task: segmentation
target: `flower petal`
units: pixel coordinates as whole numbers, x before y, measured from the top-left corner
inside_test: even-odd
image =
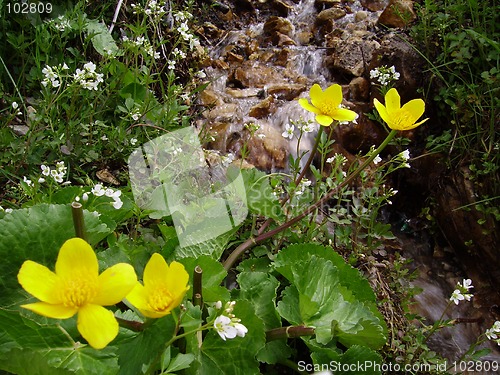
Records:
[[[374,105],[376,109],[383,121],[385,121],[388,125],[390,121],[390,117],[385,106],[381,103],[375,98],[374,101]]]
[[[39,302],[30,304],[22,305],[21,307],[32,311],[40,315],[56,319],[66,319],[71,317],[78,311],[78,307],[67,307],[62,304],[51,304],[43,302]]]
[[[99,305],[106,306],[113,305],[119,302],[126,297],[129,292],[133,289],[137,282],[137,277],[133,267],[129,264],[123,263],[119,263],[105,270],[97,279],[98,287],[97,295],[93,299],[92,303]]]
[[[119,330],[119,326],[113,313],[102,306],[91,304],[87,304],[80,308],[78,313],[77,326],[79,332],[94,349],[101,349],[108,345],[117,335]]]
[[[341,85],[337,84],[334,84],[329,87],[325,90],[323,95],[326,100],[330,103],[332,107],[338,107],[341,103],[343,98]]]
[[[154,253],[146,265],[144,270],[143,279],[145,288],[153,287],[159,285],[163,285],[165,282],[165,278],[169,271],[169,267],[164,258],[158,253]]]
[[[159,312],[152,310],[148,302],[148,293],[145,287],[141,284],[138,281],[132,291],[127,295],[126,299],[135,307],[140,311],[143,316],[150,318],[160,318],[168,314],[169,314],[170,310],[168,311]]]
[[[320,114],[318,114],[315,118],[318,123],[323,126],[329,126],[331,125],[333,121],[332,117],[326,115]]]
[[[58,283],[59,279],[57,275],[46,267],[30,260],[24,262],[18,274],[18,280],[22,287],[29,293],[38,299],[45,302],[53,304],[57,304],[62,302],[58,292]]]
[[[417,123],[412,124],[404,127],[405,128],[399,129],[395,129],[398,130],[410,130],[415,128],[419,126],[423,123],[427,121],[429,119],[427,118]]]
[[[324,94],[319,84],[314,84],[310,89],[310,96],[311,102],[314,107],[319,107],[319,106],[324,100]]]
[[[392,114],[397,111],[401,108],[400,101],[400,96],[398,92],[395,88],[392,88],[386,93],[385,98],[385,106],[388,114]]]
[[[405,111],[410,114],[409,118],[411,122],[411,124],[414,124],[423,114],[425,110],[425,104],[423,100],[421,99],[414,99],[410,101],[403,105],[402,110]]]
[[[169,267],[169,272],[165,276],[165,281],[167,287],[171,292],[174,297],[182,296],[181,301],[185,293],[189,288],[188,284],[189,276],[183,265],[179,262],[173,261]],[[178,303],[173,305],[177,306],[180,302]]]
[[[82,239],[78,238],[72,238],[65,242],[60,249],[55,268],[57,275],[63,278],[72,278],[76,275],[87,275],[90,280],[98,277],[98,264],[96,255],[90,245]]]
[[[334,118],[339,121],[351,121],[355,120],[358,116],[357,113],[351,110],[343,108],[341,108],[335,111],[335,113]]]
[[[320,114],[321,112],[321,111],[309,103],[307,99],[302,98],[300,99],[299,100],[299,104],[306,110],[312,112],[316,114]]]

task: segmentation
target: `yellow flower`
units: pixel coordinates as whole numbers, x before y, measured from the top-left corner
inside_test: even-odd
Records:
[[[169,266],[160,254],[154,253],[148,262],[144,270],[143,281],[144,285],[137,282],[134,288],[126,298],[133,305],[146,317],[151,318],[160,318],[168,314],[181,303],[189,287],[188,284],[189,276],[182,264],[174,261]]]
[[[109,268],[99,275],[97,257],[89,244],[80,238],[73,238],[66,241],[62,246],[59,252],[55,267],[55,273],[44,266],[29,260],[24,262],[18,274],[18,281],[26,291],[41,301],[20,306],[43,316],[58,319],[66,319],[78,314],[77,327],[80,333],[94,349],[102,349],[118,335],[119,325],[111,311],[102,307],[113,305],[121,301],[132,289],[137,281],[137,277],[132,266],[124,263],[117,264]]]
[[[417,123],[416,121],[423,115],[425,108],[425,102],[421,99],[415,99],[408,102],[401,107],[400,100],[400,96],[396,89],[392,87],[385,96],[385,106],[380,103],[377,99],[374,99],[374,105],[382,119],[388,124],[389,128],[396,130],[410,130],[420,125],[429,119],[427,118]]]
[[[358,116],[356,112],[341,107],[342,99],[342,89],[340,85],[336,84],[328,87],[324,92],[318,84],[314,84],[310,90],[311,103],[309,103],[307,99],[299,99],[299,104],[305,109],[316,114],[316,121],[323,126],[330,126],[334,120],[342,122],[351,121],[355,120]]]

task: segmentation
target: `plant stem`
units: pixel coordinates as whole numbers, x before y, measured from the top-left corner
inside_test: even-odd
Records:
[[[313,336],[315,333],[315,329],[312,327],[308,327],[300,325],[301,326],[294,326],[282,327],[269,330],[266,333],[266,340],[267,342],[280,339],[294,338],[304,336]]]
[[[298,222],[324,204],[343,188],[351,183],[373,160],[389,143],[397,133],[396,129],[391,131],[386,138],[374,152],[351,174],[340,184],[334,188],[327,194],[318,201],[306,209],[300,214],[274,229],[264,233],[259,233],[258,237],[251,237],[235,249],[229,256],[224,263],[224,269],[229,270],[240,256],[247,250],[253,246],[269,238],[270,238]]]
[[[76,237],[86,240],[85,231],[85,226],[84,221],[82,204],[78,203],[79,202],[74,202],[71,204],[73,220],[75,231]]]
[[[201,307],[203,303],[202,290],[202,270],[201,268],[198,264],[194,269],[193,274],[193,305],[195,306],[199,306]]]

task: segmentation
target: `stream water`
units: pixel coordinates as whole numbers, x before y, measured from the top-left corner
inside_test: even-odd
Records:
[[[289,153],[296,153],[296,141],[285,141],[281,135],[289,121],[301,118],[313,120],[312,114],[307,113],[297,104],[296,97],[306,97],[311,84],[317,83],[324,88],[336,80],[326,66],[327,48],[321,45],[314,36],[317,31],[314,26],[318,11],[313,0],[303,0],[295,4],[287,2],[289,8],[287,20],[292,29],[287,35],[290,40],[281,45],[269,42],[265,29],[266,17],[260,17],[257,8],[252,22],[243,27],[225,31],[209,49],[212,61],[224,61],[225,64],[215,64],[205,69],[208,78],[212,82],[208,88],[216,99],[214,107],[207,116],[210,122],[225,132],[225,140],[216,146],[224,154],[231,152],[237,153],[230,143],[231,134],[242,134],[245,124],[254,123],[262,127],[259,131],[275,143],[265,149],[272,153],[274,148],[286,147]],[[410,266],[419,271],[419,277],[413,283],[423,291],[415,297],[414,312],[433,322],[440,318],[458,281],[468,277],[447,253],[442,258],[437,256],[430,236],[416,234],[412,236],[400,234],[403,256],[414,261]],[[490,327],[491,317],[486,309],[464,302],[456,307],[450,308],[448,318],[461,318],[464,323],[440,331],[429,340],[430,347],[452,361],[457,359],[476,339],[483,332]],[[335,22],[336,27],[353,33],[370,31],[382,11],[368,11],[362,7],[359,0],[335,3],[347,13]],[[273,110],[258,119],[249,115],[250,110],[271,95]],[[245,69],[249,72],[247,80],[243,85],[234,76],[235,69]],[[500,355],[496,346],[487,345],[494,351],[483,359],[500,363]],[[314,136],[311,132],[310,138],[302,139],[301,150],[310,150]],[[279,93],[291,91],[298,83],[300,93],[291,98]],[[278,84],[285,88],[277,94],[269,94]],[[267,170],[280,169],[279,165],[273,165]],[[495,373],[486,371],[469,373]],[[240,54],[246,58],[239,59]]]

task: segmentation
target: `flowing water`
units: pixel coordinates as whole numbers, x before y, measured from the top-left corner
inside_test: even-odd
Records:
[[[288,19],[293,27],[289,36],[296,44],[277,47],[269,43],[259,47],[253,54],[250,67],[261,66],[271,67],[279,77],[286,77],[290,86],[300,81],[306,88],[299,97],[307,97],[307,91],[312,84],[317,82],[323,88],[335,81],[330,72],[325,66],[325,58],[327,51],[323,46],[301,43],[304,34],[314,34],[313,26],[317,15],[313,0],[302,0],[289,12]],[[268,128],[280,135],[291,120],[302,118],[312,121],[313,115],[305,112],[298,104],[296,100],[275,100],[275,112],[268,116],[258,119],[248,116],[250,109],[268,96],[267,91],[270,86],[266,84],[253,87],[234,87],[231,76],[232,63],[228,62],[228,66],[206,68],[207,77],[212,82],[208,89],[213,91],[219,100],[210,119],[214,124],[222,122],[228,125],[225,131],[229,134],[242,132],[245,123],[255,123],[261,126],[265,135]],[[415,312],[433,322],[440,318],[449,301],[449,297],[456,283],[467,276],[461,273],[458,265],[450,266],[444,258],[436,258],[431,242],[428,237],[410,237],[402,235],[403,256],[413,259],[412,267],[418,269],[420,276],[414,282],[415,286],[422,288],[423,292],[416,296]],[[451,308],[445,318],[461,318],[463,322],[451,328],[442,330],[429,340],[429,346],[452,361],[457,359],[489,326],[481,319],[489,312],[463,302],[460,306]],[[264,40],[264,21],[256,21],[243,28],[226,32],[210,49],[211,60],[225,60],[228,52],[249,46],[252,42]],[[354,21],[356,12],[363,10],[358,0],[349,2],[350,12],[336,22],[336,27],[355,30]],[[279,54],[283,49],[287,50],[286,62],[276,66],[269,62],[269,56]],[[315,134],[310,134],[309,138],[302,139],[300,148],[304,151],[311,149]],[[373,25],[381,12],[367,12],[366,25]],[[484,359],[500,362],[500,354],[495,346],[489,345],[494,351]],[[296,153],[296,141],[286,141],[289,153]],[[485,374],[497,372],[477,371],[473,374],[483,373]],[[222,154],[233,150],[221,149]],[[273,77],[269,77],[271,86]],[[453,267],[454,272],[447,271]]]

